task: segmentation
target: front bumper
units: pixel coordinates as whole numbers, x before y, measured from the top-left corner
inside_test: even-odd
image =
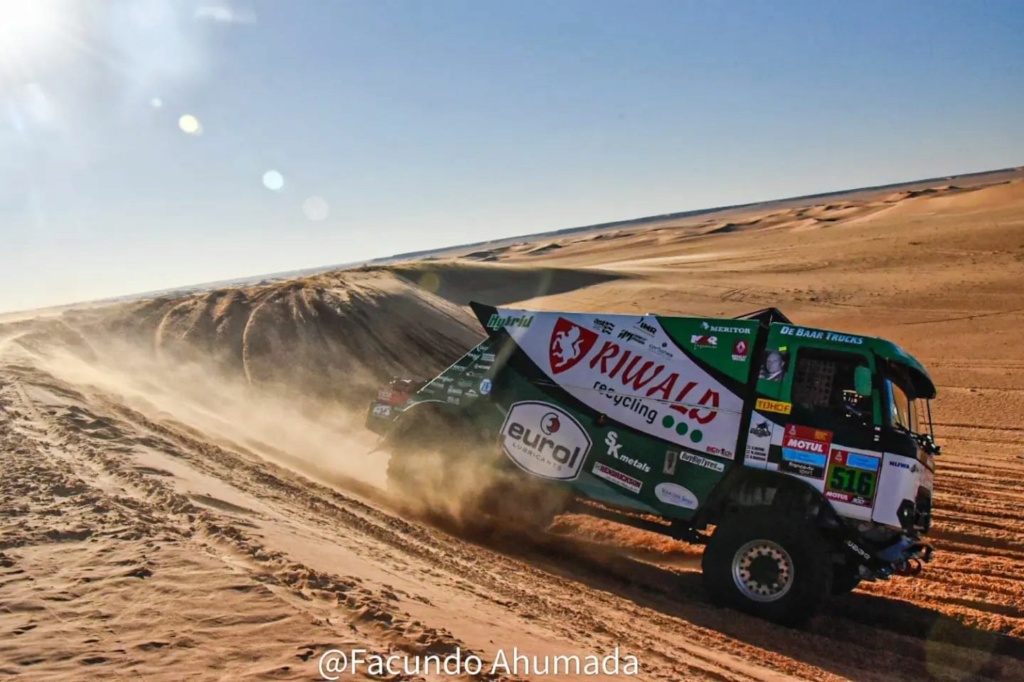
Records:
[[[931,562],[935,547],[919,538],[901,534],[896,540],[881,548],[861,537],[848,537],[843,544],[849,561],[859,566],[859,571],[862,578],[868,580],[888,579],[891,575],[910,576],[919,574],[923,568],[923,564]]]

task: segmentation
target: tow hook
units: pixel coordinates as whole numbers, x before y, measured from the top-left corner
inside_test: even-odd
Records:
[[[899,563],[895,566],[895,574],[902,576],[915,576],[921,573],[923,567],[921,561],[915,558],[912,558]]]

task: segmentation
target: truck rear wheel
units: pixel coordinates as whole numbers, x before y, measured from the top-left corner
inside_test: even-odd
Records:
[[[415,498],[420,493],[430,490],[443,490],[449,477],[458,464],[478,442],[471,430],[456,417],[431,409],[421,409],[416,412],[403,415],[397,423],[389,439],[390,454],[387,470],[389,490],[402,497]]]
[[[392,436],[387,473],[389,490],[399,501],[456,517],[461,525],[479,535],[486,535],[501,529],[533,532],[545,530],[554,518],[565,509],[571,498],[570,492],[546,481],[538,481],[502,465],[504,460],[486,437],[455,416],[432,411],[424,411],[416,415],[407,414]]]
[[[826,545],[819,531],[811,524],[791,516],[771,511],[737,513],[723,520],[707,543],[702,560],[703,581],[712,601],[782,625],[800,626],[813,616],[830,593],[831,567]]]

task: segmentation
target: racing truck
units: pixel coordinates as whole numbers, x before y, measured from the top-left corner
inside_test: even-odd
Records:
[[[934,550],[924,539],[931,527],[936,446],[930,411],[937,388],[921,363],[890,340],[795,324],[775,307],[732,318],[540,311],[469,303],[485,332],[483,340],[435,377],[391,380],[368,406],[366,424],[390,451],[389,481],[407,492],[426,484],[414,465],[429,446],[444,453],[447,476],[469,459],[504,472],[516,483],[490,489],[487,493],[537,515],[536,523],[563,511],[583,512],[704,546],[701,564],[704,589],[711,602],[794,628],[807,622],[828,599],[853,591],[861,582],[917,575]],[[523,494],[541,489],[548,497]]]

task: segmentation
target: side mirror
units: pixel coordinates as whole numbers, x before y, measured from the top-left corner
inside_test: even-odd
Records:
[[[870,368],[862,365],[855,368],[854,383],[854,387],[857,394],[863,397],[870,397],[872,392],[872,376]]]

